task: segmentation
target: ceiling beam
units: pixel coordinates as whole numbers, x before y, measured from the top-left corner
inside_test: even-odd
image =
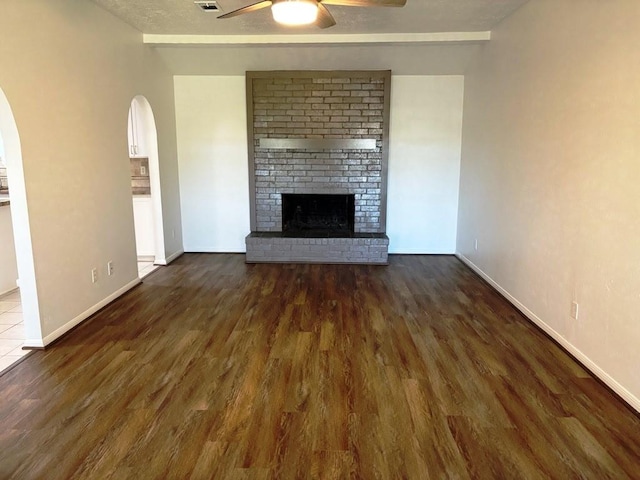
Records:
[[[333,35],[321,34],[299,35],[181,35],[143,34],[143,43],[154,46],[217,46],[284,45],[421,45],[474,44],[488,42],[491,38],[491,31],[483,31],[479,32],[449,32],[427,33],[399,33],[377,34],[351,34]]]

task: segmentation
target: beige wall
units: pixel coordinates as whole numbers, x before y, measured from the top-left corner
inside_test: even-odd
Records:
[[[393,75],[392,92],[388,192],[387,232],[390,239],[389,252],[411,254],[450,254],[455,252],[457,229],[458,191],[459,184],[464,82],[464,76],[399,76]]]
[[[245,252],[244,238],[250,231],[249,186],[246,109],[246,89],[244,76],[177,76],[175,81],[176,115],[184,244],[185,251],[195,252]]]
[[[145,95],[153,108],[158,130],[166,232],[177,231],[177,240],[170,235],[166,249],[179,249],[180,231],[172,76],[165,70],[153,51],[143,46],[141,34],[88,1],[80,0],[54,2],[43,0],[3,0],[0,22],[4,40],[0,44],[0,84],[12,108],[20,135],[29,218],[19,219],[30,226],[38,298],[26,299],[38,303],[43,340],[47,343],[104,301],[131,285],[137,277],[127,144],[127,115],[131,99],[138,94]],[[27,318],[27,339],[37,340],[38,330],[33,323],[39,319]],[[107,261],[114,261],[115,275],[108,277],[106,271]],[[99,272],[99,281],[92,285],[90,272],[95,266]]]
[[[466,77],[458,251],[534,319],[640,410],[640,385],[640,250],[640,193],[640,48],[640,3],[634,0],[538,0],[530,2],[499,26]],[[579,320],[571,318],[571,301],[579,302]]]

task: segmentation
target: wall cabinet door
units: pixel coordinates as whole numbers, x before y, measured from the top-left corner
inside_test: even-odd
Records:
[[[148,156],[145,140],[144,118],[143,117],[142,111],[137,104],[135,98],[130,107],[128,123],[128,132],[129,154],[130,158],[144,158]]]

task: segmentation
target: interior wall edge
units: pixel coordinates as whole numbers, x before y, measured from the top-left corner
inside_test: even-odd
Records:
[[[175,260],[181,256],[185,253],[185,251],[181,249],[167,256],[163,259],[154,261],[156,262],[153,263],[157,265],[161,265],[165,266],[168,265]]]

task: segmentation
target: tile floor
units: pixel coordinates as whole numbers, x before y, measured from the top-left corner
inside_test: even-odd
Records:
[[[20,294],[18,290],[0,297],[0,372],[27,354],[30,350],[23,350],[22,347],[25,338],[21,300]],[[151,262],[138,262],[138,269],[139,277],[143,278],[159,267]]]
[[[20,294],[17,290],[4,296],[0,297],[0,372],[21,358],[30,351],[21,349],[25,338]]]

